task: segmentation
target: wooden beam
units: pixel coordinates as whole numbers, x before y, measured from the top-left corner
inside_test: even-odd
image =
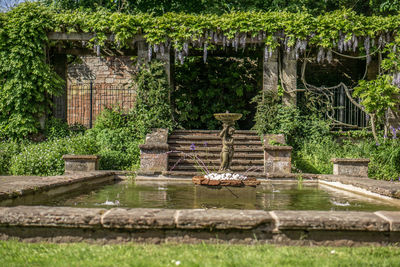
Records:
[[[49,32],[47,35],[50,40],[59,41],[88,41],[96,37],[96,33],[76,33],[56,32]],[[262,44],[265,42],[262,40],[258,40],[258,38],[246,38],[246,44]],[[201,38],[201,43],[207,42],[212,44],[221,46],[223,45],[222,41],[220,41],[214,42],[213,40],[209,40],[205,38]],[[132,44],[133,44],[139,41],[145,41],[145,39],[142,35],[138,35],[133,38],[132,39]],[[107,34],[107,40],[110,41],[114,41],[115,39],[115,34]]]
[[[47,35],[49,39],[49,40],[58,41],[89,41],[96,37],[96,33],[75,33],[55,32],[49,32]],[[132,39],[131,43],[132,45],[139,41],[143,41],[144,39],[142,35],[137,35]],[[115,39],[115,35],[113,34],[107,34],[106,36],[108,41],[109,41],[113,42]]]

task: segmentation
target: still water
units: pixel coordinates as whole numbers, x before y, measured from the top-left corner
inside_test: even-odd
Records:
[[[150,182],[142,181],[132,182],[124,181],[115,184],[103,186],[84,193],[78,192],[55,196],[49,196],[45,194],[38,194],[28,197],[0,202],[0,206],[33,205],[112,208],[114,207],[183,209],[204,208],[250,209],[271,210],[335,210],[358,211],[400,210],[399,204],[384,200],[376,199],[335,189],[316,183],[302,183],[294,182],[277,183],[271,182],[255,187],[244,187],[240,188],[230,187],[215,188],[199,186],[184,182]]]

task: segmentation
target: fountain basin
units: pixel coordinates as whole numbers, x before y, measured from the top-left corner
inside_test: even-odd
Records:
[[[240,119],[242,116],[242,114],[238,113],[215,113],[214,116],[217,120],[222,121],[224,123],[231,123],[235,121]]]

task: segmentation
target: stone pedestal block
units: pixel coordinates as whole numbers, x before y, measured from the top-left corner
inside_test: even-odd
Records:
[[[291,173],[291,158],[292,146],[273,146],[266,144],[264,147],[264,171],[266,174],[277,173]]]
[[[370,161],[369,159],[361,158],[332,158],[331,161],[333,164],[333,174],[336,175],[352,176],[363,177],[368,177],[368,164]]]
[[[160,174],[164,171],[168,171],[168,157],[169,145],[167,144],[168,136],[168,129],[154,129],[151,133],[146,136],[146,143],[139,146],[140,150],[140,173],[145,175],[147,174],[151,175],[156,174]]]
[[[99,169],[99,162],[100,156],[94,155],[63,155],[63,157],[62,157],[65,162],[65,173],[74,172],[87,172],[94,171]]]
[[[270,146],[273,145],[274,141],[276,143],[282,144],[286,144],[285,137],[285,135],[283,134],[265,134],[263,139],[263,143]]]

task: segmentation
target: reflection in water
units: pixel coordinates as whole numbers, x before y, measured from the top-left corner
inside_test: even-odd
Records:
[[[149,208],[164,208],[181,209],[204,208],[254,209],[271,210],[352,210],[365,211],[388,210],[400,210],[400,206],[395,205],[386,201],[374,199],[325,186],[318,185],[318,183],[272,183],[262,184],[256,188],[250,187],[224,187],[220,188],[197,186],[190,183],[158,182],[122,182],[112,185],[105,186],[84,194],[67,194],[56,197],[39,194],[26,198],[20,198],[6,202],[0,202],[1,206],[28,205],[42,205],[88,207],[99,207],[110,208],[114,207]]]

